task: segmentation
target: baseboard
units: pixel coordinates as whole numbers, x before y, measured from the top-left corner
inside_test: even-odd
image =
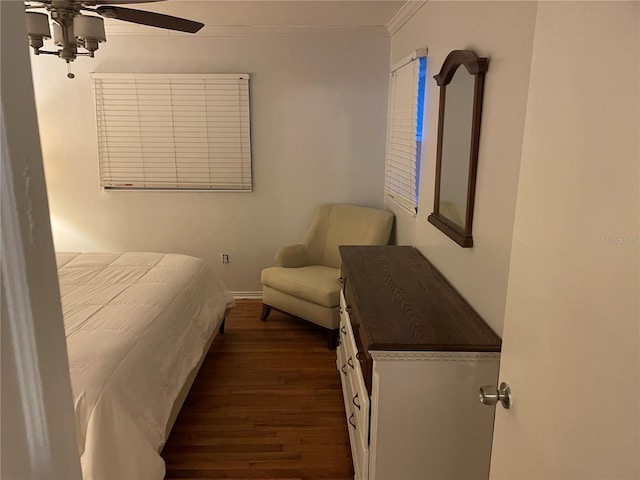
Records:
[[[262,299],[262,291],[232,291],[231,293],[234,298],[237,299]]]

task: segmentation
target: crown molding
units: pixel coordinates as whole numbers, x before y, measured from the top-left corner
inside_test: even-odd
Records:
[[[205,25],[197,34],[193,34],[131,24],[120,24],[110,24],[106,30],[107,37],[120,35],[125,36],[178,36],[201,37],[370,37],[376,37],[389,38],[389,33],[386,27],[381,25],[363,26],[247,26],[243,25],[233,26],[225,26]]]
[[[391,20],[387,23],[386,27],[390,35],[393,35],[399,31],[409,19],[410,20],[429,0],[408,0],[401,8]]]

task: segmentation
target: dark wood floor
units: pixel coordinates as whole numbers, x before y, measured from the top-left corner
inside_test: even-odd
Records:
[[[345,479],[354,478],[339,377],[335,367],[335,352],[327,351],[324,330],[276,311],[272,312],[267,322],[260,322],[261,301],[240,300],[227,318],[225,334],[217,336],[186,401],[162,453],[167,467],[167,479]]]

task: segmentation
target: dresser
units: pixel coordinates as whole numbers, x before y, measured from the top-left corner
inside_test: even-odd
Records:
[[[340,330],[336,364],[340,375],[356,480],[488,479],[494,414],[495,410],[482,405],[477,398],[480,385],[497,383],[501,340],[435,268],[414,247],[392,246],[340,246],[342,260],[340,306]]]

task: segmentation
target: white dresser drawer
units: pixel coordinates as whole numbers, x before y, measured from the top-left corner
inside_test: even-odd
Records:
[[[354,464],[355,480],[368,480],[368,474],[369,452],[368,443],[368,411],[365,416],[362,410],[358,410],[353,401],[354,396],[358,394],[343,385],[343,394],[345,405],[345,409],[353,462]],[[363,422],[366,417],[367,421]]]
[[[365,445],[368,445],[369,439],[370,400],[368,393],[364,387],[364,384],[361,373],[359,374],[354,374],[350,376],[351,385],[349,401],[349,406],[355,414],[358,434]]]
[[[342,322],[343,321],[346,332],[343,332],[345,336],[353,339],[354,337],[351,323],[348,311],[347,310],[348,306],[342,290],[340,293],[340,304],[339,309]]]
[[[351,443],[352,456],[354,465],[354,480],[368,480],[369,455],[369,451],[367,443],[363,442],[358,434]]]
[[[370,399],[364,383],[363,373],[358,358],[358,352],[349,315],[346,308],[346,303],[343,293],[341,292],[340,314],[341,318],[340,331],[340,345],[337,350],[337,365],[342,380],[344,400],[352,451],[357,478],[367,479],[368,463],[369,424],[370,412]]]

